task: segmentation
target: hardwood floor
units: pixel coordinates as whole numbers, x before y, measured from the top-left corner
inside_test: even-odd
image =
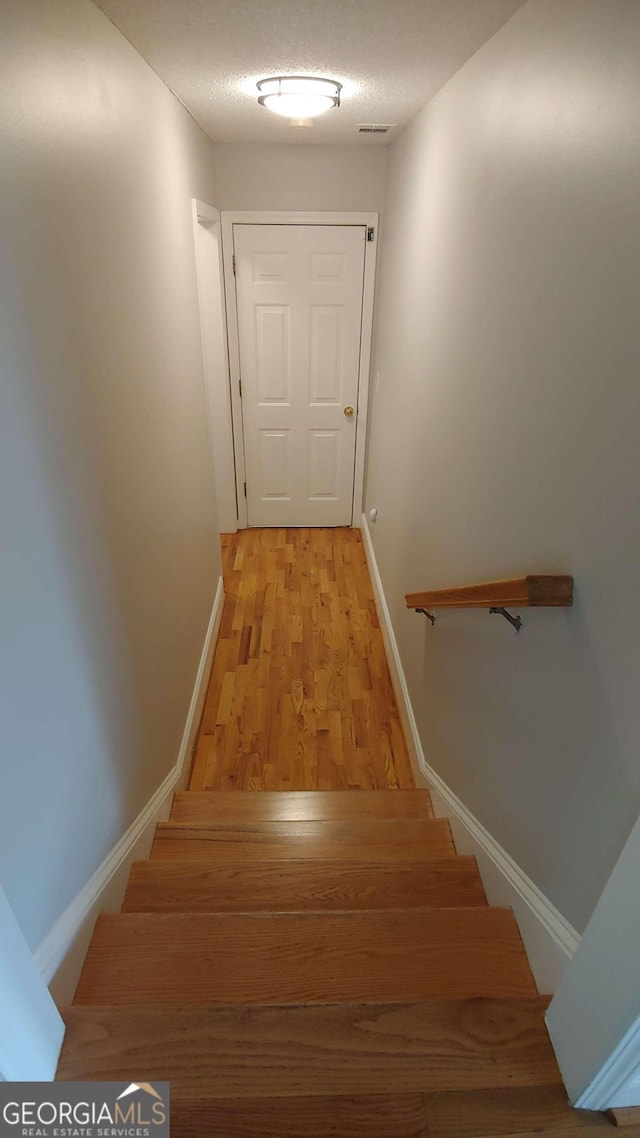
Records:
[[[191,791],[244,789],[267,790],[325,790],[411,788],[414,781],[391,684],[359,531],[347,529],[254,529],[223,536],[223,565],[226,595],[224,612],[190,785]]]

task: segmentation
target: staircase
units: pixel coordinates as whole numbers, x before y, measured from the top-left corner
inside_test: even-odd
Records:
[[[602,1116],[569,1109],[543,1022],[546,999],[538,995],[511,911],[488,907],[474,858],[456,855],[447,821],[433,817],[427,790],[364,791],[339,792],[189,792],[176,794],[169,823],[159,824],[149,861],[134,864],[121,913],[99,917],[72,1007],[65,1012],[67,1032],[58,1072],[59,1080],[171,1081],[171,1135],[180,1138],[476,1138],[539,1133],[566,1138],[598,1129],[613,1133]]]

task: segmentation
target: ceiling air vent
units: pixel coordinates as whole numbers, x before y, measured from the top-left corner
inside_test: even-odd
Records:
[[[391,130],[397,124],[359,124],[358,129],[358,133],[373,134],[385,134]]]

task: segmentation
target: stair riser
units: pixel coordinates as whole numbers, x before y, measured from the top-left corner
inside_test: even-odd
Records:
[[[315,842],[305,839],[294,839],[285,844],[274,843],[259,845],[251,843],[215,841],[191,839],[187,840],[158,838],[154,841],[150,857],[154,860],[208,860],[228,864],[253,864],[262,860],[299,860],[304,858],[317,861],[332,861],[338,858],[353,863],[365,864],[371,861],[379,861],[399,865],[414,862],[426,856],[441,858],[454,855],[453,843],[446,836],[437,841],[417,842],[394,848],[386,844],[362,844],[349,847],[339,842],[331,843],[327,841]]]

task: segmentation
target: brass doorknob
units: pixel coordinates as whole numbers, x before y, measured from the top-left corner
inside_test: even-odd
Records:
[[[346,406],[344,409],[344,415],[348,417],[349,417],[353,416],[354,412],[354,408],[351,406]]]

